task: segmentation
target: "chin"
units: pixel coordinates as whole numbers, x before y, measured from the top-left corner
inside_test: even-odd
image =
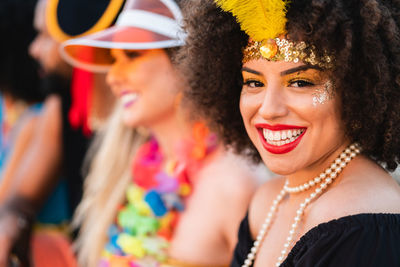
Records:
[[[267,169],[271,170],[273,173],[284,176],[289,175],[295,172],[297,169],[292,166],[293,165],[287,166],[283,164],[278,164],[272,163],[267,164],[264,160],[265,165],[269,168]]]
[[[139,121],[135,118],[132,118],[132,116],[126,115],[124,115],[122,120],[124,125],[127,127],[131,128],[135,128],[140,126],[140,125]]]
[[[289,158],[287,154],[281,155],[270,155],[269,152],[268,152],[264,150],[260,153],[262,160],[267,167],[274,173],[279,175],[283,175],[283,176],[291,174],[295,172],[299,169],[299,164],[301,159],[290,157]]]

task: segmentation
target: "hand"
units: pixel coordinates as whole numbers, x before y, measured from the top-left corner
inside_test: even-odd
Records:
[[[0,267],[10,267],[10,257],[11,249],[13,248],[19,237],[21,232],[20,222],[18,216],[11,212],[7,212],[3,211],[0,216]]]
[[[3,204],[0,208],[0,267],[17,267],[22,266],[26,267],[30,266],[29,257],[28,255],[30,247],[30,238],[35,209],[29,201],[23,197],[15,196]]]

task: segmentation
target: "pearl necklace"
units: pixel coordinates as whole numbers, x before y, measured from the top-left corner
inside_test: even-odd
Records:
[[[299,186],[293,187],[289,187],[287,180],[284,186],[273,202],[272,206],[271,206],[266,218],[247,257],[242,266],[243,267],[250,267],[255,259],[258,251],[265,236],[271,225],[272,219],[276,212],[278,206],[286,194],[302,192],[307,190],[317,185],[319,185],[300,205],[295,217],[282,251],[275,265],[275,266],[279,267],[285,258],[292,243],[294,235],[304,212],[307,206],[327,188],[334,180],[349,162],[360,153],[360,149],[359,145],[355,143],[346,148],[325,171],[313,179]]]

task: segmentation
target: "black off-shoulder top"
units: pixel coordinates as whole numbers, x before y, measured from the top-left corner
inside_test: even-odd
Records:
[[[344,217],[321,224],[313,228],[300,238],[288,255],[286,259],[280,266],[284,267],[393,267],[400,266],[400,214],[358,214]],[[251,237],[247,214],[240,226],[239,233],[239,241],[235,249],[231,267],[241,267],[254,242]]]

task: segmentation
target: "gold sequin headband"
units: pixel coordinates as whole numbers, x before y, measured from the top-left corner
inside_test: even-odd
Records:
[[[308,45],[304,42],[292,42],[285,38],[276,37],[277,38],[259,42],[250,40],[243,52],[244,55],[243,60],[244,63],[256,59],[265,59],[271,61],[299,62],[303,62],[307,64],[315,65],[327,69],[333,67],[333,61],[332,57],[326,53],[318,57],[316,52],[316,48],[312,45]]]
[[[235,17],[241,28],[251,39],[244,51],[243,63],[255,59],[264,59],[274,61],[299,62],[300,61],[307,64],[316,65],[322,68],[331,68],[333,65],[332,60],[334,58],[324,51],[318,51],[315,46],[302,42],[293,42],[285,37],[287,33],[286,24],[287,22],[286,13],[291,0],[259,0],[255,1],[231,0],[214,0],[217,5],[227,12],[229,12]]]

